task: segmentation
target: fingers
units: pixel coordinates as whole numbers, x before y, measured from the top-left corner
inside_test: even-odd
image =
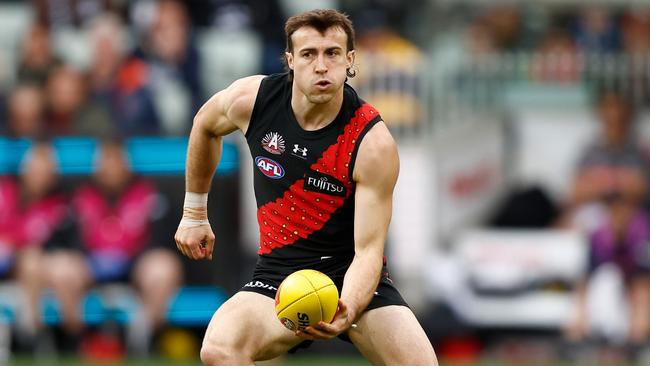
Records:
[[[335,314],[335,319],[338,315],[342,314],[345,314],[347,317],[347,306],[340,298],[338,301],[338,306],[337,311]]]
[[[214,244],[214,235],[210,230],[206,233],[205,228],[199,228],[202,230],[193,230],[196,228],[179,228],[175,236],[176,247],[181,253],[189,258],[196,260],[209,258],[211,260]]]
[[[190,258],[197,260],[198,259],[202,259],[203,257],[203,252],[200,247],[200,243],[193,242],[193,243],[188,244],[187,246],[189,249],[190,254]]]
[[[207,236],[202,243],[206,243],[202,246],[204,257],[202,258],[207,258],[208,260],[212,260],[212,256],[215,240],[214,236]]]
[[[331,334],[323,331],[314,327],[310,326],[301,331],[297,331],[295,334],[305,339],[312,340],[325,340],[334,338],[337,334]]]

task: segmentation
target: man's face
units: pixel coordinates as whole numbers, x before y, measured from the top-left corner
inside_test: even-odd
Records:
[[[95,178],[100,185],[108,192],[120,192],[128,182],[131,176],[131,171],[124,152],[118,145],[104,145],[101,149],[100,155],[95,173]]]
[[[629,112],[626,104],[619,96],[613,95],[609,95],[603,98],[599,107],[600,116],[604,125],[604,133],[607,141],[615,144],[619,144],[624,142],[628,136],[630,119]]]
[[[323,34],[310,27],[302,27],[292,34],[293,49],[291,53],[286,53],[288,67],[294,71],[294,84],[311,103],[320,104],[327,103],[341,90],[346,78],[346,70],[353,65],[354,57],[354,51],[347,51],[347,36],[343,30],[337,27],[331,27]]]

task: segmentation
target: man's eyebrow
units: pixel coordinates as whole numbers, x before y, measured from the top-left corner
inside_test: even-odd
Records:
[[[308,51],[313,52],[317,51],[317,48],[315,47],[307,47],[299,50],[298,52],[303,52]],[[324,50],[327,51],[337,50],[341,50],[344,49],[340,46],[331,46],[333,47],[328,47]]]

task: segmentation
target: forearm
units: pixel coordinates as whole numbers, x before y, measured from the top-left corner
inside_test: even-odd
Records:
[[[383,259],[383,255],[368,251],[367,252],[357,253],[345,275],[341,298],[346,304],[348,308],[348,317],[353,323],[357,318],[363,312],[370,302],[378,285],[381,274]]]
[[[206,193],[210,190],[211,182],[218,163],[221,157],[222,141],[222,137],[214,135],[202,128],[200,124],[195,123],[190,134],[188,146],[186,168],[186,192]]]

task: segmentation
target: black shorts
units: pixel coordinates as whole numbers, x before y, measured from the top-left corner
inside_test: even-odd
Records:
[[[252,280],[245,284],[240,291],[245,291],[258,293],[274,299],[279,285],[289,274],[302,269],[313,269],[322,272],[330,277],[337,287],[340,295],[342,289],[344,276],[352,261],[352,257],[347,256],[341,257],[322,257],[322,259],[291,262],[260,256],[255,268]],[[374,295],[366,309],[370,310],[393,305],[409,306],[394,286],[386,266],[386,260],[384,259],[380,280]],[[313,342],[305,341],[290,351],[292,354],[298,348],[306,348]],[[338,337],[349,342],[348,334],[343,334]]]

